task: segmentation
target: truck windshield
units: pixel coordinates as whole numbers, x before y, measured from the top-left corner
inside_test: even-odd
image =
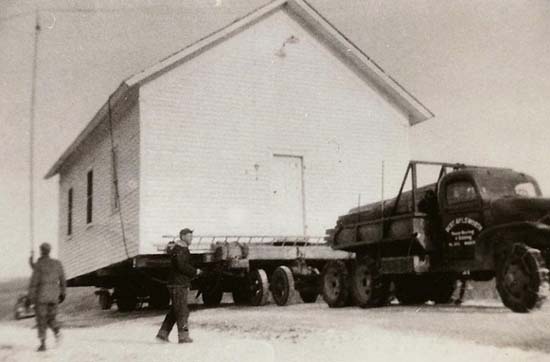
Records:
[[[535,183],[522,178],[523,179],[504,179],[497,178],[493,179],[484,179],[480,180],[481,193],[485,196],[490,198],[509,197],[525,197],[527,198],[540,197],[541,195],[539,188]]]

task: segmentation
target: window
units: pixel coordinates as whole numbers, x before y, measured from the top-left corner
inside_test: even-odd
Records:
[[[92,216],[93,206],[93,170],[89,170],[87,174],[87,203],[86,216],[86,220],[87,224],[90,224],[93,220]]]
[[[447,204],[450,206],[465,202],[472,201],[477,199],[475,188],[471,182],[467,181],[459,181],[448,185],[446,194],[447,200]]]
[[[72,235],[72,227],[73,207],[73,190],[71,187],[68,191],[68,203],[67,222],[67,235]]]

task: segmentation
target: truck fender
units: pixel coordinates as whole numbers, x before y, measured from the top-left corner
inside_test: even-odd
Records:
[[[495,257],[497,250],[509,247],[515,242],[522,242],[531,247],[538,249],[542,251],[546,249],[550,248],[550,226],[539,222],[514,222],[485,229],[481,233],[476,243],[475,256],[476,260],[482,264],[487,269],[495,269]]]

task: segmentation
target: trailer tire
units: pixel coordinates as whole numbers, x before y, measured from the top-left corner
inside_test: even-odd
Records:
[[[249,279],[250,297],[250,301],[251,305],[256,306],[262,306],[266,304],[268,299],[269,293],[269,281],[265,270],[261,269],[256,269],[249,274]]]
[[[295,292],[295,283],[293,274],[291,270],[286,266],[280,266],[275,269],[272,275],[271,282],[271,293],[274,300],[277,305],[281,306],[285,306],[291,303],[294,298]]]
[[[250,301],[250,295],[246,289],[240,286],[239,286],[234,289],[233,288],[232,294],[233,300],[235,305],[245,305],[249,303]]]
[[[324,266],[321,279],[322,283],[322,292],[323,298],[330,308],[335,308],[343,307],[348,304],[349,296],[349,278],[346,264],[342,261],[333,261],[326,262],[325,268]]]
[[[101,310],[110,310],[112,306],[113,301],[111,296],[109,292],[105,291],[105,292],[98,293],[98,300]]]
[[[548,287],[548,271],[540,254],[539,250],[529,247],[522,243],[516,243],[512,245],[512,250],[506,254],[505,260],[497,260],[496,282],[498,292],[504,305],[513,311],[519,313],[526,313],[535,308],[539,307],[547,297]]]
[[[123,312],[127,312],[135,310],[138,306],[138,299],[137,294],[134,289],[130,286],[122,284],[124,285],[117,287],[116,286],[114,291],[114,295],[113,295],[117,305],[118,311]]]
[[[118,311],[123,312],[128,312],[132,311],[136,309],[138,305],[138,301],[137,296],[132,296],[128,295],[130,296],[125,296],[117,298],[116,303],[117,303]]]
[[[150,308],[155,309],[165,309],[169,307],[170,301],[170,296],[167,287],[160,284],[150,288],[149,303]]]
[[[388,280],[382,276],[377,265],[375,260],[367,256],[355,259],[355,261],[351,278],[351,289],[353,298],[356,304],[362,308],[381,306],[387,304],[389,297],[390,284]]]
[[[216,286],[209,288],[208,288],[201,290],[203,303],[207,306],[210,307],[214,307],[219,305],[220,304],[223,297],[223,290],[217,284]]]
[[[304,303],[314,303],[317,301],[319,293],[318,291],[305,290],[299,292],[301,298]]]

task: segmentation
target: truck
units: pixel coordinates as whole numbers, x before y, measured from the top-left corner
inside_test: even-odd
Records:
[[[357,206],[338,218],[334,228],[327,230],[326,239],[333,249],[355,253],[354,260],[334,260],[327,263],[323,269],[321,279],[323,298],[330,307],[341,307],[352,303],[364,308],[387,305],[393,296],[403,305],[422,304],[430,300],[436,303],[447,303],[451,301],[458,280],[489,281],[496,277],[496,288],[504,305],[514,312],[525,313],[540,307],[548,295],[548,270],[546,266],[550,261],[550,199],[542,197],[539,185],[533,177],[507,168],[485,167],[450,163],[410,161],[396,198]],[[430,183],[419,186],[421,179],[418,171],[436,167]]]

